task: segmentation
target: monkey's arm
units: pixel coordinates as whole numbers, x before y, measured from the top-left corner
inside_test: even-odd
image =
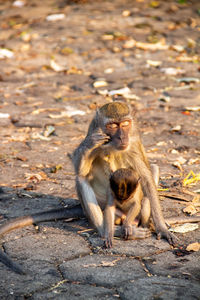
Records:
[[[87,217],[93,226],[98,232],[101,237],[103,237],[104,232],[103,221],[103,214],[101,209],[98,203],[94,192],[87,179],[83,177],[77,175],[76,180],[76,187],[78,195],[80,201],[84,211]]]
[[[140,174],[141,180],[142,189],[145,196],[149,199],[151,208],[151,212],[157,235],[157,238],[160,239],[161,237],[166,238],[171,245],[175,245],[179,242],[178,241],[177,237],[169,231],[166,225],[162,212],[157,191],[156,186],[154,181],[150,170],[146,165],[144,161],[138,157],[136,161],[136,167],[139,174]]]
[[[110,140],[109,136],[103,133],[101,129],[97,128],[93,133],[87,135],[86,137],[76,150],[74,151],[73,156],[73,161],[76,173],[80,176],[86,177],[89,173],[90,172],[93,161],[98,153],[98,147],[99,147],[106,143]],[[96,154],[95,152],[96,149]]]
[[[131,236],[133,235],[132,225],[134,221],[138,215],[141,209],[141,206],[140,199],[135,199],[135,201],[134,201],[129,209],[125,219],[124,219],[122,227],[122,230],[124,238],[127,239]],[[134,196],[138,197],[135,195],[134,195]]]
[[[106,207],[104,211],[104,239],[105,237],[104,244],[105,248],[111,248],[112,246],[113,239],[114,233],[115,214],[116,209],[115,208],[114,198],[110,191],[108,193],[108,199]]]
[[[94,191],[89,182],[87,178],[91,171],[93,162],[98,155],[99,151],[101,151],[101,146],[110,140],[110,137],[103,133],[103,131],[95,124],[95,120],[93,120],[89,128],[87,136],[77,149],[74,151],[73,158],[73,162],[75,167],[76,175],[76,187],[79,199],[86,215],[101,236],[103,236],[103,216],[102,211],[99,205],[95,195]]]

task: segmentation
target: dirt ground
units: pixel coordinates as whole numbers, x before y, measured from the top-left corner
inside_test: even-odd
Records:
[[[160,178],[159,191],[164,217],[199,213],[200,173],[200,32],[200,2],[195,0],[163,1],[139,0],[135,1],[109,1],[25,0],[23,1],[0,1],[0,196],[0,220],[2,224],[8,218],[78,203],[74,181],[75,177],[70,155],[83,139],[96,108],[103,104],[117,99],[126,101],[136,108],[141,135],[150,161],[160,166]],[[39,228],[31,227],[10,233],[1,239],[1,248],[27,271],[26,275],[16,275],[0,262],[0,291],[1,299],[180,299],[199,299],[200,289],[200,268],[198,247],[200,242],[200,229],[177,235],[185,245],[196,243],[197,248],[192,251],[181,251],[171,248],[166,241],[157,241],[155,236],[143,241],[131,241],[115,240],[114,248],[109,251],[101,250],[102,242],[92,230],[86,220],[70,222],[61,221],[42,224]]]

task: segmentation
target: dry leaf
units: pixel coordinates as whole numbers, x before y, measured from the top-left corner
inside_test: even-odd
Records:
[[[197,213],[198,212],[194,205],[189,205],[183,209],[183,212],[187,213],[191,215],[193,215]]]
[[[175,126],[171,129],[171,131],[176,132],[177,132],[181,130],[181,126],[179,125]],[[184,162],[185,162],[185,161],[184,160]]]
[[[199,83],[200,82],[199,78],[193,77],[182,77],[184,78],[179,78],[175,80],[181,83],[185,83],[187,84],[192,83]]]
[[[37,115],[44,112],[53,111],[59,111],[62,109],[56,108],[42,108],[34,110],[31,114],[36,115]]]
[[[195,56],[187,56],[184,54],[181,55],[177,57],[176,56],[176,61],[183,62],[197,62],[199,61],[199,57],[197,55]]]
[[[161,68],[161,70],[159,70],[167,75],[169,75],[174,76],[180,74],[184,74],[185,72],[186,71],[182,69],[178,69],[170,67],[168,68]]]
[[[99,266],[98,265],[93,263],[91,264],[87,264],[83,265],[84,268],[95,267]]]
[[[137,42],[136,40],[132,39],[127,41],[126,41],[123,47],[128,49],[131,48],[136,47],[143,50],[148,50],[152,51],[161,50],[165,50],[169,49],[169,45],[166,45],[164,40],[161,41],[157,43],[151,43]]]
[[[32,173],[25,173],[25,177],[28,181],[32,181],[36,183],[42,181],[42,180],[46,180],[47,179],[47,175],[43,172],[41,170],[41,172],[33,174],[34,173],[30,174]]]
[[[112,267],[116,265],[117,260],[115,260],[110,262],[102,261],[101,266],[104,267]]]
[[[60,65],[53,60],[51,60],[50,63],[50,67],[56,72],[61,72],[66,70],[66,67]]]
[[[185,186],[191,184],[196,184],[199,180],[200,182],[200,173],[196,174],[192,171],[190,171],[188,175],[187,175],[183,181],[183,186]]]
[[[199,227],[198,224],[194,223],[185,223],[185,224],[178,226],[170,228],[169,230],[173,232],[180,233],[185,233],[196,230]]]
[[[7,113],[0,113],[0,118],[9,118],[11,116]]]
[[[65,18],[65,14],[51,14],[53,15],[48,15],[46,18],[47,21],[56,21],[61,20]]]
[[[185,107],[186,110],[191,111],[200,111],[200,106],[195,106],[197,107]]]
[[[38,139],[46,141],[50,141],[52,139],[49,137],[47,137],[37,132],[34,132],[31,137],[33,138],[31,139]]]
[[[200,250],[200,243],[196,242],[194,243],[192,243],[187,246],[186,250],[189,251],[195,251],[196,252]]]
[[[112,96],[119,95],[124,97],[125,98],[134,100],[138,100],[140,99],[137,95],[133,94],[132,94],[131,90],[127,87],[125,87],[120,89],[108,91],[109,90],[98,90],[98,93],[101,95],[108,96]]]
[[[12,58],[14,55],[12,51],[4,48],[1,48],[0,51],[0,59],[8,58]]]
[[[147,60],[147,64],[150,66],[157,67],[161,65],[162,63],[162,61],[159,61]]]
[[[17,0],[13,2],[12,5],[12,6],[21,8],[22,7],[26,4],[25,1],[19,0]]]
[[[131,15],[131,11],[127,10],[125,10],[122,12],[122,16],[125,17],[129,17]]]
[[[171,49],[176,51],[177,52],[183,52],[185,50],[183,46],[179,45],[173,45],[169,47],[171,48]]]
[[[104,87],[108,85],[108,83],[104,80],[97,80],[99,81],[95,81],[93,84],[93,85],[95,88]]]

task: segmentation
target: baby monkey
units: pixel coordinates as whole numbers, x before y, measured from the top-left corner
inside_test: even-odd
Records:
[[[139,176],[136,172],[129,168],[121,168],[116,171],[112,173],[109,180],[110,184],[107,195],[107,203],[104,214],[104,236],[105,238],[104,245],[107,249],[112,247],[112,242],[115,230],[115,224],[117,225],[122,224],[122,234],[125,239],[130,239],[131,237],[138,238],[145,238],[150,236],[151,234],[150,230],[146,228],[141,228],[148,226],[150,215],[150,203],[147,197],[143,197],[143,194],[140,182],[141,180]],[[139,225],[143,226],[140,228],[136,227]]]

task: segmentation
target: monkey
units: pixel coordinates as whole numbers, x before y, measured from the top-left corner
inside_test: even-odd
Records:
[[[149,199],[147,197],[143,197],[143,194],[140,183],[140,178],[137,173],[130,169],[121,168],[112,173],[111,174],[109,180],[110,183],[107,194],[107,204],[104,213],[104,248],[111,248],[114,235],[114,233],[116,237],[119,231],[118,227],[115,233],[114,224],[122,224],[122,235],[125,239],[134,238],[144,238],[151,236],[151,232],[147,228],[146,232],[142,231],[135,231],[135,227],[140,225],[144,227],[148,227],[150,220],[151,212]],[[169,228],[172,224],[191,222],[200,222],[200,215],[193,217],[175,217],[165,218],[165,222]],[[153,164],[151,166],[153,178],[157,187],[159,180],[159,169],[157,165]]]
[[[139,135],[135,116],[127,104],[119,101],[105,104],[97,111],[95,116],[89,125],[88,132],[85,138],[73,153],[73,159],[76,175],[76,190],[84,211],[87,217],[102,238],[104,235],[104,221],[103,212],[106,206],[107,199],[106,195],[109,183],[109,177],[111,173],[121,168],[129,168],[138,173],[143,194],[149,199],[151,209],[151,213],[155,228],[157,238],[166,238],[171,245],[177,244],[177,237],[169,231],[165,223],[160,204],[156,187],[147,157]],[[137,237],[142,228],[135,227],[134,231]]]
[[[17,218],[12,220],[9,220],[4,224],[0,226],[0,236],[12,230],[33,224],[46,221],[70,218],[77,218],[86,216],[100,236],[104,238],[104,218],[103,213],[107,204],[107,193],[110,183],[109,178],[112,173],[121,168],[132,169],[140,178],[138,183],[141,187],[143,196],[149,199],[150,209],[156,232],[158,238],[166,238],[170,244],[174,245],[178,242],[176,238],[168,229],[162,213],[155,182],[153,178],[149,163],[146,156],[145,151],[140,139],[135,116],[129,106],[123,102],[112,102],[104,105],[99,109],[97,109],[96,113],[89,126],[86,137],[74,151],[72,157],[76,175],[76,189],[81,205],[76,207],[68,208],[63,208],[56,210],[48,211]],[[133,225],[132,233],[133,237],[142,237],[150,235],[146,228],[141,228]],[[195,217],[191,218],[173,218],[171,223],[200,222],[200,217]],[[12,267],[10,262],[5,262],[5,254],[0,252],[0,260],[4,263]],[[145,207],[142,202],[141,209]],[[13,266],[13,272],[17,270]],[[149,215],[144,213],[146,217]],[[129,230],[127,236],[129,236]]]
[[[110,183],[107,194],[107,202],[106,207],[104,213],[104,239],[104,248],[111,248],[114,234],[114,224],[122,223],[122,233],[125,239],[128,239],[133,236],[137,237],[134,231],[135,229],[134,222],[137,226],[139,220],[136,220],[136,217],[139,217],[142,226],[147,226],[149,221],[150,215],[150,206],[148,198],[143,198],[143,194],[142,189],[140,183],[140,178],[137,173],[130,169],[120,168],[111,174],[109,180]],[[150,231],[145,232],[141,231],[141,233],[138,237],[143,238],[147,237],[151,235]]]

